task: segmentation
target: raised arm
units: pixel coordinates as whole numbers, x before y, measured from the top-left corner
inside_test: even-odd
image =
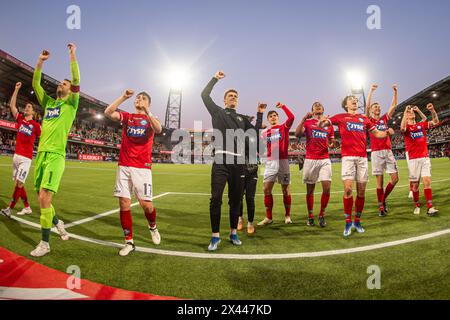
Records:
[[[304,124],[308,118],[309,120],[312,116],[312,113],[310,112],[308,112],[302,119],[300,123],[297,127],[295,132],[295,136],[298,138],[299,138],[303,135],[305,130],[304,125]]]
[[[428,103],[426,107],[430,111],[432,116],[432,120],[429,122],[433,125],[431,126],[435,126],[439,123],[439,119],[437,113],[434,108],[434,105],[432,103]]]
[[[382,131],[375,129],[374,128],[371,132],[375,138],[377,138],[381,139],[385,138],[394,134],[394,130],[391,128],[390,128],[386,131]]]
[[[119,121],[121,120],[120,113],[116,111],[120,105],[127,100],[133,96],[134,92],[133,90],[129,89],[122,94],[122,96],[117,99],[111,104],[106,108],[104,112],[105,116],[114,121]]]
[[[267,106],[267,104],[259,102],[258,103],[257,112],[257,116],[255,126],[256,131],[257,129],[257,133],[259,133],[259,130],[262,129],[263,117],[264,111],[266,110]]]
[[[372,83],[371,88],[368,94],[367,99],[365,113],[367,117],[370,117],[370,107],[372,103],[372,100],[373,94],[376,90],[378,87],[378,85]]]
[[[71,92],[70,96],[71,104],[76,107],[78,107],[79,100],[80,84],[80,75],[79,68],[76,56],[76,45],[73,43],[69,43],[68,45],[70,61],[70,65],[72,78],[71,85]]]
[[[409,106],[406,106],[402,119],[400,127],[400,129],[403,133],[404,132],[406,131],[407,117],[408,112],[412,111],[411,110],[411,106],[407,105]]]
[[[44,101],[45,96],[47,95],[41,85],[42,69],[44,62],[49,58],[50,54],[47,50],[43,50],[39,57],[34,71],[32,83],[32,86],[39,102],[42,105]]]
[[[398,103],[398,89],[397,85],[395,85],[393,86],[393,90],[394,92],[393,97],[390,108],[389,107],[388,114],[387,112],[389,118],[391,118],[395,111],[396,107]]]
[[[156,134],[160,134],[162,131],[162,126],[159,120],[151,113],[149,109],[145,108],[144,109],[144,110],[150,121],[150,124],[153,130]]]
[[[21,82],[17,82],[15,86],[15,89],[10,101],[10,109],[14,119],[16,119],[18,114],[18,110],[16,105],[18,93],[22,85],[22,83]]]
[[[295,119],[295,117],[294,115],[289,108],[285,105],[279,102],[278,102],[276,106],[277,108],[281,108],[285,113],[288,119],[287,120],[285,123],[285,126],[289,128],[292,127],[293,123]]]
[[[213,115],[220,111],[222,108],[215,104],[210,95],[214,86],[219,80],[224,78],[226,76],[225,75],[222,71],[218,71],[203,90],[201,94],[202,99],[208,111],[211,115]]]

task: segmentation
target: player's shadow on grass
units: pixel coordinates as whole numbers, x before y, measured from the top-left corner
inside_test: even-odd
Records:
[[[10,233],[10,234],[15,236],[17,237],[24,242],[29,244],[34,247],[36,244],[36,240],[31,238],[23,232],[24,228],[24,227],[20,222],[10,219],[6,218],[2,216],[3,220],[4,220],[4,224]],[[30,227],[26,227],[25,225],[25,228],[32,228]]]

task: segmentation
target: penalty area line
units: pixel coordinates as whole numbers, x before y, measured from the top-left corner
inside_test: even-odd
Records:
[[[65,225],[66,229],[79,225],[110,215],[116,213],[120,211],[120,208],[117,208],[97,215],[69,223]],[[170,192],[168,192],[152,197],[152,200],[166,196],[170,194]],[[131,203],[131,207],[136,207],[139,203],[139,202]]]

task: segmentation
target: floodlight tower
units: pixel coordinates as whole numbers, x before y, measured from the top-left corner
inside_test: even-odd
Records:
[[[169,94],[166,110],[165,123],[165,128],[170,129],[180,129],[181,121],[181,117],[182,95],[182,89],[170,89]]]
[[[358,100],[358,109],[365,113],[366,109],[366,99],[363,86],[364,82],[364,80],[362,76],[359,72],[355,72],[353,71],[348,73],[348,77],[350,82],[351,90],[351,95],[355,96]]]
[[[185,84],[187,79],[187,72],[182,68],[177,67],[173,67],[167,74],[167,82],[169,83],[170,87],[169,95],[166,110],[165,124],[165,128],[170,129],[180,129],[181,121],[182,92],[182,88]]]

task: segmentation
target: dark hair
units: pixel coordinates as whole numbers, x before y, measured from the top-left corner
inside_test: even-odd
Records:
[[[236,89],[229,89],[225,91],[224,95],[224,99],[225,99],[228,93],[232,92],[237,94],[238,96],[238,93]]]
[[[30,101],[26,101],[25,106],[29,104],[32,106],[32,107],[34,111],[35,107],[34,103]]]
[[[64,79],[63,81],[68,81],[71,85],[72,83],[72,81],[68,79]]]
[[[274,110],[272,110],[268,112],[267,117],[268,119],[270,115],[275,114],[278,116],[278,113]]]
[[[312,112],[314,108],[314,106],[319,106],[323,108],[321,109],[324,109],[323,105],[319,102],[317,101],[313,103],[311,109]]]
[[[348,111],[347,106],[348,99],[355,97],[353,95],[349,95],[347,96],[343,99],[343,100],[341,105],[344,110]]]
[[[150,104],[151,102],[151,97],[147,92],[143,91],[139,93],[136,97],[140,95],[146,96],[148,99]]]

